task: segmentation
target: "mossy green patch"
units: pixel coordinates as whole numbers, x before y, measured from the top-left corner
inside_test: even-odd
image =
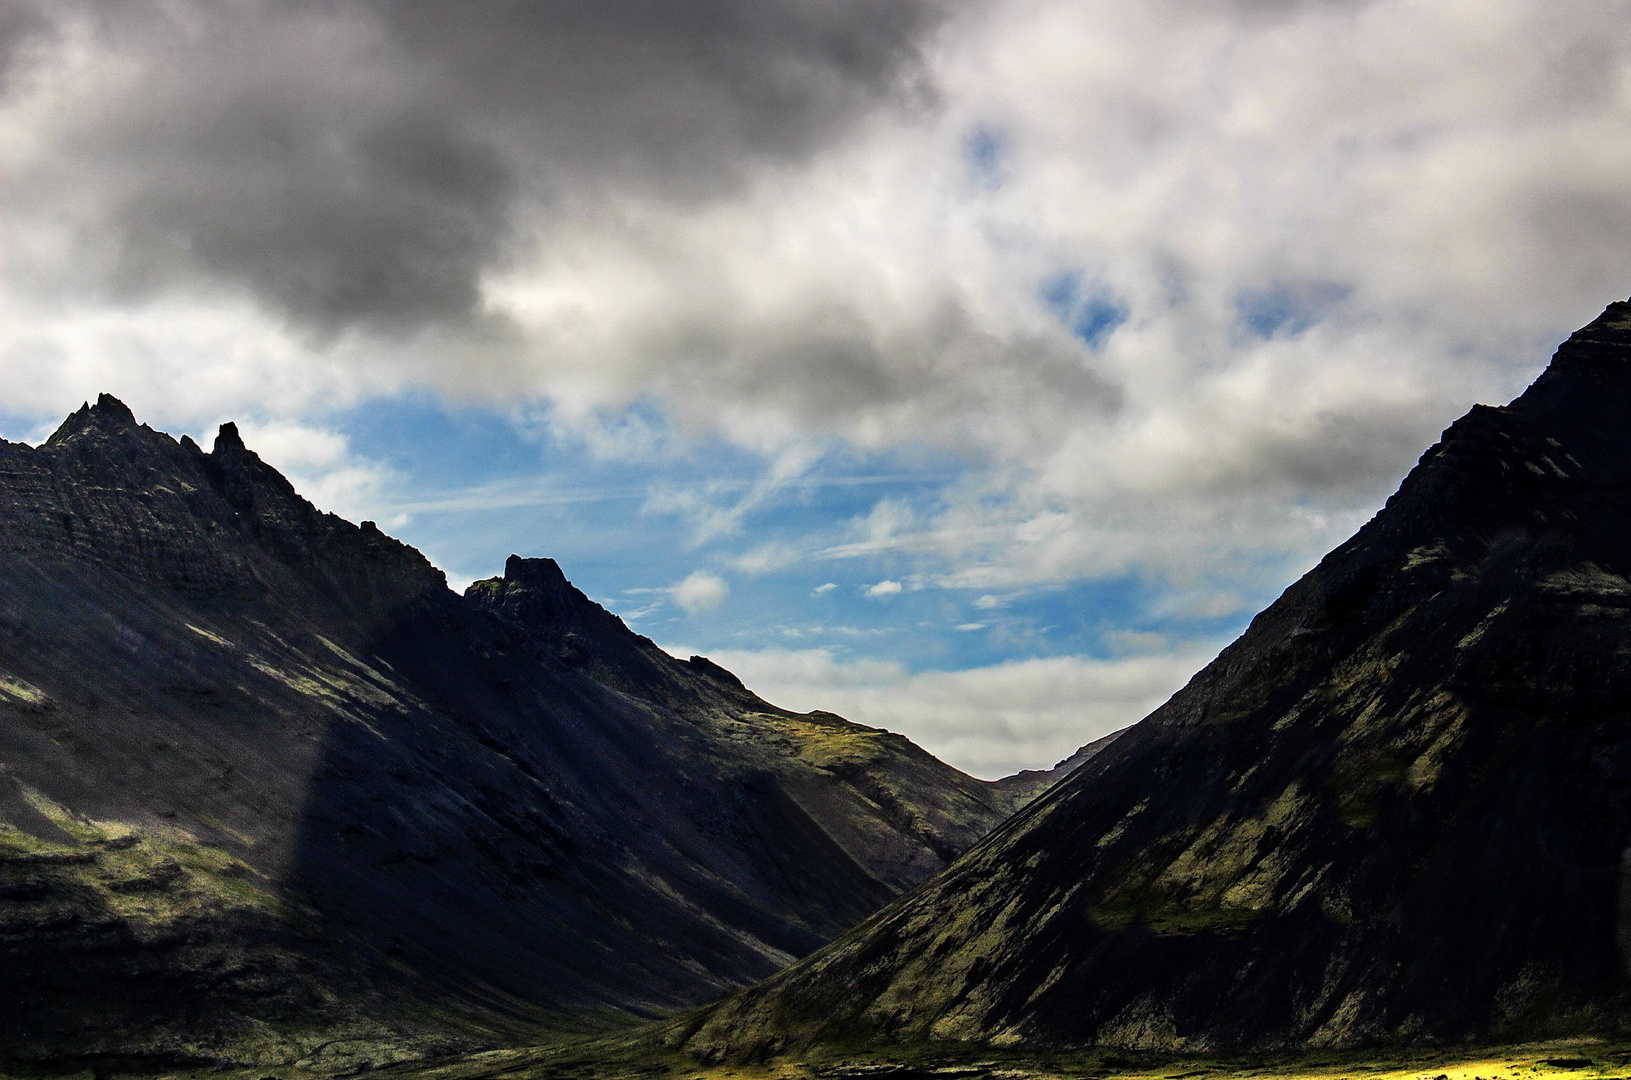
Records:
[[[46,695],[35,687],[21,680],[0,675],[0,693],[28,705],[37,706],[44,704],[46,700]]]
[[[1166,860],[1143,853],[1114,874],[1102,900],[1089,908],[1089,918],[1102,929],[1118,931],[1139,923],[1157,934],[1225,933],[1239,930],[1275,908],[1277,893],[1290,865],[1280,851],[1285,837],[1295,830],[1309,800],[1294,783],[1256,814],[1243,817],[1224,813],[1190,836],[1176,855]]]
[[[40,879],[42,885],[89,894],[106,913],[138,924],[157,925],[227,909],[256,908],[276,913],[282,908],[276,896],[256,884],[256,873],[247,864],[227,852],[201,842],[181,828],[87,819],[74,814],[31,787],[19,785],[25,800],[76,842],[68,844],[42,840],[9,825],[0,824],[0,876]]]
[[[704,1062],[665,1048],[645,1033],[385,1066],[372,1075],[395,1080],[853,1080],[1267,1080],[1618,1080],[1631,1073],[1631,1045],[1587,1040],[1559,1040],[1500,1047],[1464,1047],[1418,1051],[1370,1050],[1222,1056],[1184,1055],[1124,1048],[1050,1049],[943,1041],[909,1042],[886,1047],[828,1045],[751,1062]],[[258,1080],[269,1073],[264,1070],[208,1073],[209,1080]],[[278,1069],[277,1080],[304,1080],[321,1074],[298,1069]],[[201,1071],[171,1075],[167,1080],[206,1080]]]

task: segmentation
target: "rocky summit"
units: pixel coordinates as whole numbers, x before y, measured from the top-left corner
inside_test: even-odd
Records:
[[[142,426],[122,403],[103,395],[38,447],[0,442],[0,1062],[124,1061],[136,1065],[291,1061],[326,1073],[662,1014],[770,975],[942,868],[1005,816],[1021,797],[951,769],[902,737],[823,713],[795,714],[764,702],[708,659],[675,660],[575,589],[552,560],[511,558],[503,574],[456,595],[420,553],[380,532],[316,510],[224,424],[211,451]]]
[[[670,1031],[673,1043],[715,1058],[764,1055],[819,1043],[938,1039],[1038,1045],[1093,1044],[1194,1052],[1535,1037],[1611,1031],[1627,1022],[1631,805],[1631,303],[1617,303],[1560,347],[1545,374],[1508,407],[1477,406],[1443,433],[1379,514],[1289,589],[1189,685],[930,883],[801,963]]]

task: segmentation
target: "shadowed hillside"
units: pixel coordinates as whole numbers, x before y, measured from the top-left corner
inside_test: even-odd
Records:
[[[456,596],[421,554],[378,531],[317,511],[224,425],[211,453],[138,424],[123,404],[107,396],[75,413],[39,448],[0,442],[0,1014],[0,1060],[62,1061],[100,1056],[148,1063],[301,1058],[316,1068],[501,1043],[551,1030],[655,1017],[771,974],[941,868],[1004,817],[1016,798],[942,764],[902,737],[820,713],[794,714],[765,703],[707,659],[675,660],[580,594],[549,559],[510,559],[504,574]]]
[[[1187,1051],[1496,1038],[1616,1030],[1628,1015],[1626,851],[1631,811],[1631,306],[1620,302],[1568,340],[1529,391],[1506,407],[1477,406],[1443,434],[1376,517],[1290,588],[1189,685],[938,877],[804,962],[702,1014],[673,1037],[713,1059],[763,1055],[812,1045],[937,1039],[1029,1045],[1091,1044]]]

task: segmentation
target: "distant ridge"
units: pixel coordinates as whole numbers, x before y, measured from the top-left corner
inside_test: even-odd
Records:
[[[770,974],[940,869],[1007,814],[1014,797],[943,764],[899,735],[768,705],[707,659],[675,660],[572,587],[553,560],[510,558],[503,574],[456,595],[422,554],[378,530],[316,510],[223,424],[210,452],[141,425],[123,403],[106,394],[74,412],[40,448],[0,442],[0,1065],[115,1059],[151,1068],[297,1060],[322,1073],[664,1014]]]
[[[705,1058],[757,1057],[819,1044],[934,1039],[1041,1045],[1094,1044],[1193,1052],[1530,1037],[1620,1031],[1628,1020],[1631,835],[1631,302],[1617,302],[1561,346],[1545,373],[1508,407],[1476,406],[1447,430],[1373,519],[1288,590],[1185,688],[931,882],[797,965],[695,1017],[668,1037]]]
[[[1022,806],[1064,779],[1112,744],[1126,729],[1120,729],[1083,745],[1049,770],[1024,770],[993,782],[997,789],[1015,800],[1017,806]]]

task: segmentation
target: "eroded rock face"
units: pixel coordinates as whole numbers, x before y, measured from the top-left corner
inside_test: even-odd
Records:
[[[0,442],[0,1015],[0,1059],[52,1062],[105,1054],[157,1061],[288,1060],[342,1046],[350,1064],[510,1041],[545,1028],[662,1014],[770,974],[941,868],[1003,817],[1006,797],[893,735],[828,716],[775,709],[707,660],[676,661],[581,595],[549,560],[511,559],[505,574],[457,596],[422,555],[376,529],[317,511],[224,425],[210,452],[139,425],[123,404],[107,396],[75,413],[39,448]]]
[[[828,1039],[954,1038],[1205,1050],[1497,1037],[1613,1029],[1627,1018],[1625,855],[1631,826],[1631,303],[1617,303],[1561,347],[1546,373],[1509,407],[1477,407],[1447,430],[1376,517],[1292,587],[1183,690],[920,891],[774,979],[718,1006],[681,1034],[696,1052],[729,1057]]]

